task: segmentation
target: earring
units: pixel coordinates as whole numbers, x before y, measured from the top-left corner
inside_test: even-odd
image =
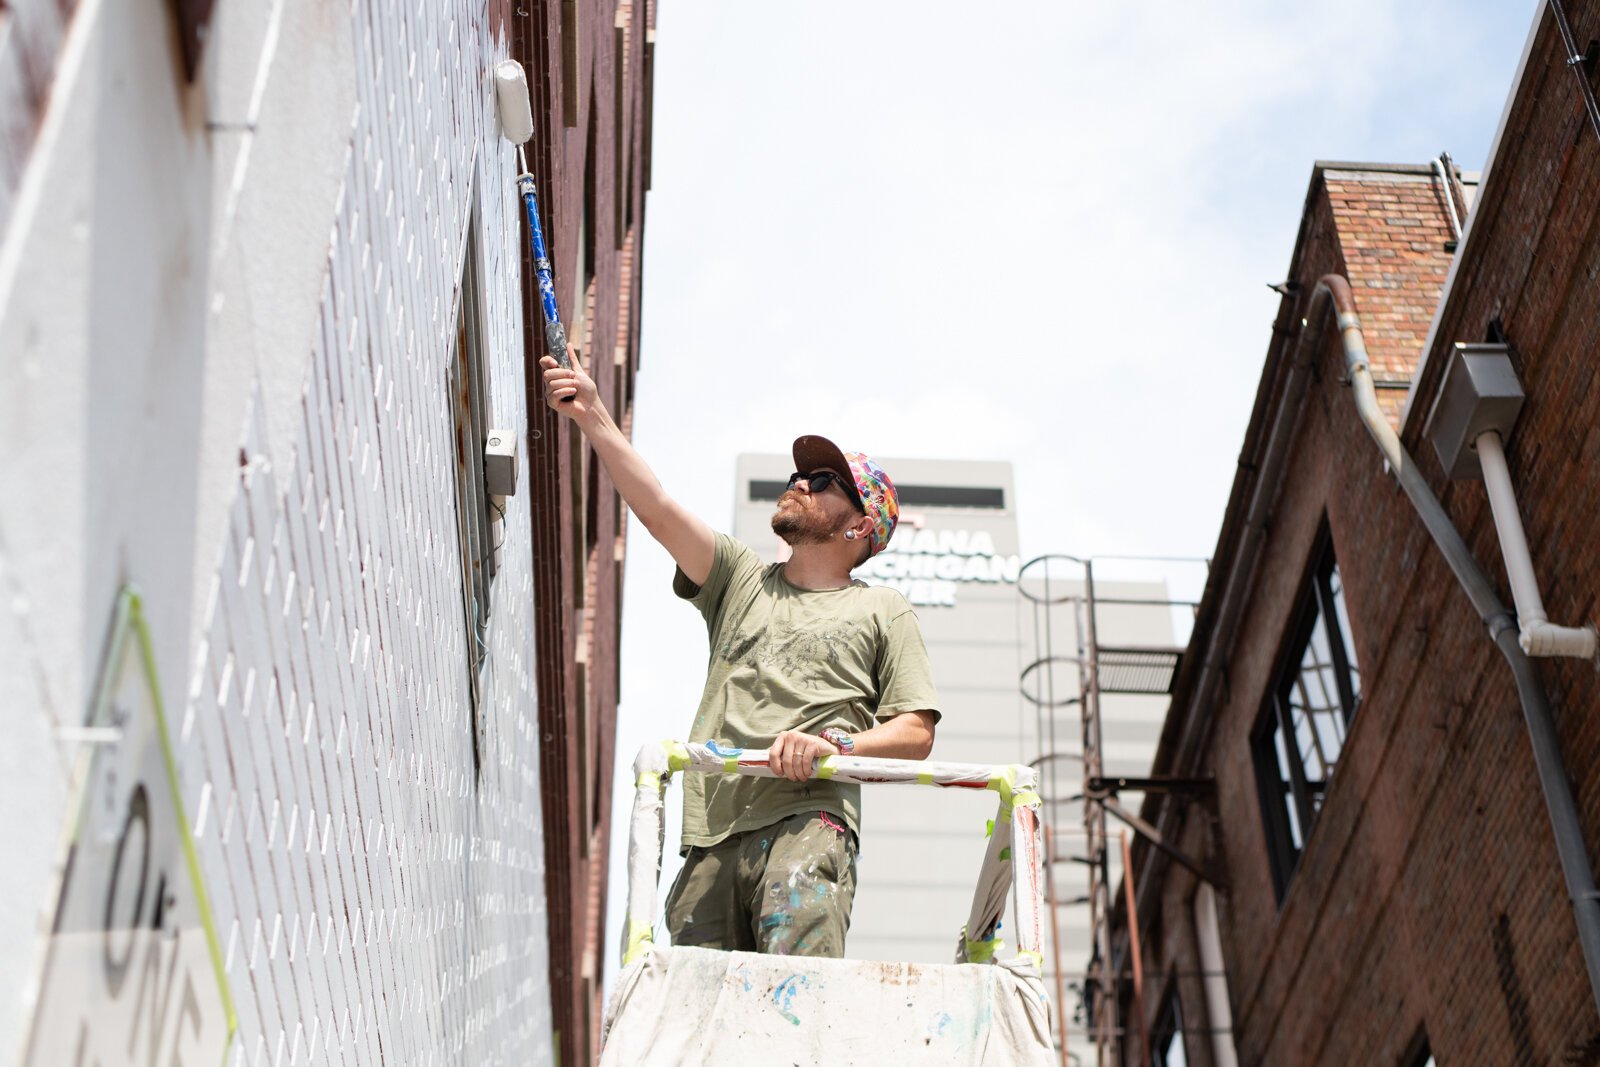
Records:
[[[847,530],[844,534],[844,538],[847,540],[856,540],[856,534],[854,530]]]

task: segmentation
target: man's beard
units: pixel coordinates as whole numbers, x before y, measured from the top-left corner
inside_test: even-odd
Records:
[[[826,543],[834,539],[848,523],[848,519],[841,522],[831,521],[820,507],[808,508],[797,502],[793,508],[785,509],[780,506],[771,519],[772,530],[784,541],[791,546]]]

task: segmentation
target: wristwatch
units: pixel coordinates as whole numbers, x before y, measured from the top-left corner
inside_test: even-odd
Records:
[[[854,753],[855,744],[850,735],[843,728],[832,726],[821,731],[819,735],[822,739],[835,746],[842,755],[850,755]]]

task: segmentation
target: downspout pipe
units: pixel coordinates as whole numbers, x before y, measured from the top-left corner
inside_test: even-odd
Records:
[[[1454,194],[1454,179],[1446,164],[1449,156],[1443,154],[1432,161],[1432,167],[1440,183],[1441,193],[1447,208],[1449,222],[1453,238],[1459,242],[1462,237],[1463,230],[1461,221],[1458,215]]]
[[[1520,629],[1519,644],[1529,656],[1562,656],[1595,661],[1597,654],[1597,636],[1594,627],[1570,627],[1553,624],[1548,619],[1539,589],[1499,431],[1490,429],[1476,437],[1475,446],[1507,570]]]
[[[1549,702],[1539,672],[1521,645],[1517,619],[1503,604],[1377,403],[1360,323],[1348,281],[1331,273],[1320,279],[1311,299],[1314,310],[1326,295],[1334,304],[1353,396],[1361,419],[1379,447],[1418,514],[1513,672],[1578,931],[1596,1010],[1600,1013],[1600,896],[1585,845],[1573,792],[1563,761]]]
[[[1596,134],[1600,136],[1600,104],[1589,80],[1591,75],[1585,55],[1578,52],[1576,40],[1560,0],[1548,0],[1548,4],[1561,37],[1566,54],[1565,63],[1573,71],[1579,86],[1580,97]]]
[[[1239,1067],[1233,1040],[1233,1023],[1226,978],[1214,889],[1207,882],[1199,882],[1193,901],[1194,922],[1200,958],[1203,986],[1211,1036],[1212,1057],[1215,1067]]]
[[[1201,663],[1190,707],[1208,708],[1228,666],[1225,650],[1230,648],[1240,625],[1248,589],[1252,587],[1274,511],[1277,487],[1281,484],[1302,401],[1311,380],[1315,354],[1314,337],[1320,337],[1330,303],[1326,290],[1314,292],[1286,365],[1280,402],[1265,433],[1239,539],[1239,546],[1232,557],[1240,562],[1226,572],[1211,642]],[[1226,1017],[1220,1013],[1229,1000],[1219,938],[1216,965],[1206,969],[1218,977],[1208,992],[1211,1031],[1219,1048],[1225,1041],[1231,1054],[1214,1053],[1219,1067],[1236,1064],[1230,1009]],[[1202,729],[1200,715],[1190,716],[1175,747],[1177,761],[1199,744],[1195,733]],[[1134,905],[1146,899],[1159,865],[1154,855],[1139,868]],[[1157,818],[1159,827],[1175,817],[1173,805],[1165,806]],[[1200,888],[1210,888],[1201,874]],[[1241,455],[1240,464],[1247,467],[1247,456]]]

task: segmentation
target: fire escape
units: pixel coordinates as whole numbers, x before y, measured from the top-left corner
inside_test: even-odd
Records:
[[[1113,952],[1112,927],[1117,882],[1128,861],[1128,831],[1142,835],[1184,865],[1193,863],[1161,840],[1159,833],[1120,800],[1123,793],[1203,790],[1206,784],[1136,776],[1147,774],[1161,728],[1150,712],[1171,695],[1209,561],[1161,557],[1100,557],[1093,559],[1048,554],[1029,561],[1021,570],[1019,588],[1033,624],[1033,659],[1021,671],[1020,690],[1033,709],[1044,816],[1051,948],[1047,961],[1058,1011],[1057,1047],[1062,1065],[1088,1066],[1068,1041],[1092,1045],[1098,1067],[1120,1065],[1125,1011],[1142,1018],[1142,987],[1135,920],[1130,950],[1121,959]],[[1088,956],[1079,963],[1063,926],[1080,926],[1087,910]],[[1198,575],[1195,599],[1172,599],[1168,594],[1171,578]],[[1127,721],[1144,722],[1142,737],[1126,741]],[[1107,723],[1117,750],[1108,774]],[[1073,826],[1072,808],[1080,806],[1081,822]]]

